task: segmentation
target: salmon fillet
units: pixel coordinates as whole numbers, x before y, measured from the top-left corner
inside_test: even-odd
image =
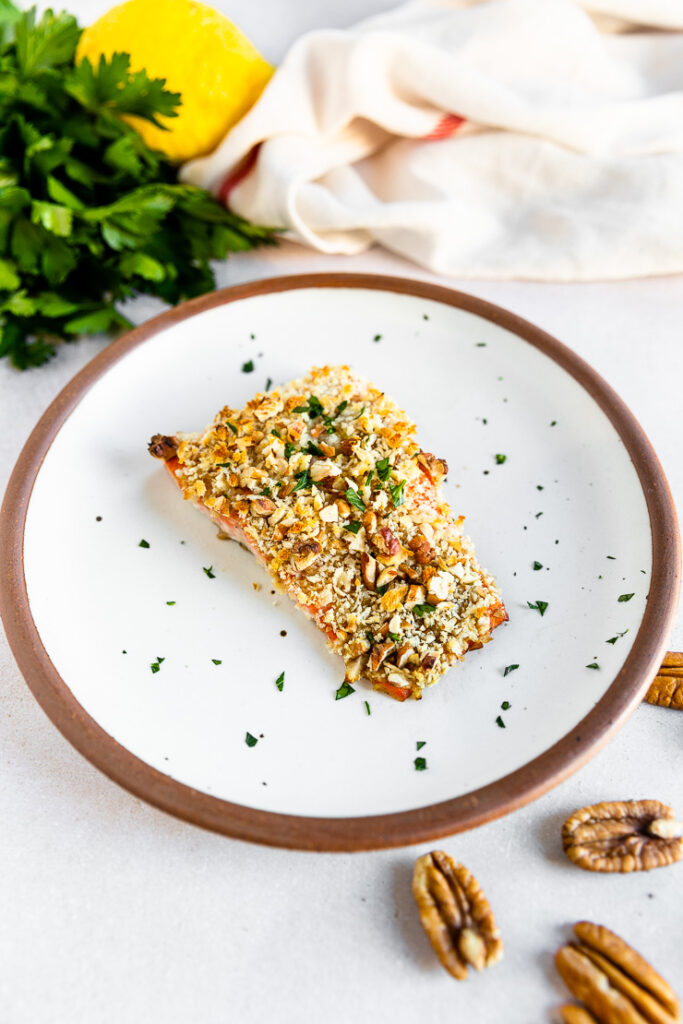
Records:
[[[366,677],[374,687],[399,700],[418,697],[470,649],[481,647],[508,616],[493,578],[479,567],[472,544],[461,528],[465,517],[454,517],[441,495],[441,483],[448,470],[445,461],[421,449],[414,437],[417,428],[393,400],[345,366],[326,366],[269,393],[260,393],[241,410],[224,407],[202,434],[155,435],[148,446],[151,454],[161,459],[182,492],[226,534],[250,550],[274,580],[325,634],[330,648],[344,659],[348,684]]]

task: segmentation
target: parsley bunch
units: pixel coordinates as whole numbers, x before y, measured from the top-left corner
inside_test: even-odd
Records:
[[[173,117],[181,95],[166,91],[164,79],[150,79],[144,71],[131,73],[128,54],[117,53],[93,67],[87,59],[76,65],[74,58],[81,30],[73,16],[46,11],[38,21],[34,10],[22,13],[7,0],[0,0],[0,353],[21,369],[42,364],[54,353],[54,341],[131,326],[114,304],[143,291],[171,303],[209,291],[215,284],[210,261],[273,239],[270,229],[253,226],[230,213],[206,191],[177,183],[175,168],[163,153],[151,149],[120,115],[132,115],[158,124],[158,115]]]

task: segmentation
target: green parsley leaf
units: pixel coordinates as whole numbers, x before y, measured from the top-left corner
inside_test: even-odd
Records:
[[[254,371],[254,363],[251,359],[242,364],[241,369],[243,373],[250,373]]]
[[[222,664],[222,660],[213,658],[211,660],[214,665],[220,665]]]
[[[506,700],[502,702],[501,707],[502,710],[509,710],[511,707],[511,703]]]
[[[630,631],[627,628],[625,631],[618,633],[613,637],[607,640],[606,642],[612,645],[616,644],[617,640],[625,635]]]
[[[496,723],[499,727],[500,728],[506,728],[504,721],[503,721],[501,716],[500,715],[495,719]]]
[[[144,539],[141,539],[138,546],[146,549],[150,548],[150,545],[148,541]]]
[[[238,434],[238,427],[233,423],[229,421],[226,421],[225,425],[236,435]]]
[[[171,601],[166,601],[166,605],[169,606],[173,606],[177,603],[176,602],[175,600]]]
[[[627,594],[623,594],[618,597],[618,603],[624,603],[629,601],[635,596],[634,593],[629,593]]]
[[[266,393],[267,392],[271,390],[270,389],[272,385],[272,380],[269,376],[266,381],[265,388]]]
[[[426,741],[416,741],[416,748],[418,751],[423,748],[426,744]]]
[[[414,766],[416,771],[422,771],[427,769],[427,762],[425,758],[420,756],[414,759]]]
[[[275,682],[276,687],[281,693],[283,690],[285,677],[285,673],[283,670],[277,678]]]
[[[354,416],[354,421],[360,419],[363,414],[365,410],[365,405],[363,405],[359,413],[355,418]]]
[[[245,738],[245,742],[248,747],[253,747],[258,743],[258,739],[250,733],[246,732]]]
[[[386,482],[390,475],[392,470],[388,456],[376,463],[375,469],[379,478],[382,482]]]
[[[369,717],[371,714],[371,709],[368,701],[366,700],[365,699],[364,704],[366,711],[366,713]]]
[[[353,534],[357,534],[361,528],[361,522],[352,522],[350,523],[343,524],[343,529]]]
[[[499,453],[495,455],[495,460],[496,464],[501,465],[505,463],[507,458],[506,454],[501,454]]]
[[[216,578],[214,573],[213,571],[213,567],[212,565],[208,567],[203,567],[203,571],[206,575],[208,578],[212,579]]]
[[[609,555],[605,557],[610,560],[616,560],[614,556]]]
[[[344,682],[337,690],[335,694],[335,700],[339,700],[344,698],[350,695],[355,692],[354,688],[350,683]]]
[[[286,459],[289,459],[296,450],[296,446],[287,440],[284,447],[284,454]]]
[[[157,656],[156,661],[150,664],[150,668],[153,674],[159,673],[160,669],[161,663],[163,663],[165,659],[164,657]]]
[[[293,412],[298,413],[307,413],[310,419],[313,419],[324,414],[324,409],[319,399],[316,396],[310,395],[307,404],[303,406],[298,406],[293,409]]]
[[[279,439],[281,439],[281,435],[279,431],[275,428],[274,428],[272,429],[271,430],[271,434],[275,436]]]
[[[541,616],[543,616],[548,606],[548,602],[538,600],[534,603],[527,601],[528,607],[533,610],[537,610]]]
[[[334,415],[337,417],[347,408],[348,404],[348,400],[344,400],[336,406]]]
[[[312,455],[317,456],[322,456],[323,454],[322,450],[316,445],[311,441],[309,441],[306,447],[305,452]]]
[[[405,478],[394,485],[390,485],[389,489],[394,507],[399,508],[405,501],[405,495],[404,493],[406,482]]]
[[[379,342],[382,338],[382,334],[377,334],[373,337],[373,341],[375,342]]]
[[[348,503],[360,511],[365,511],[365,505],[360,496],[357,490],[349,487],[346,491],[345,496]]]
[[[395,633],[391,632],[386,633],[394,643],[396,643],[400,642],[401,638],[400,634]]]
[[[587,664],[585,667],[589,669],[598,670],[599,666],[597,662],[592,662],[594,663]]]
[[[506,676],[519,668],[519,664],[512,664],[505,667],[503,675]]]
[[[544,566],[539,562],[535,560],[533,563],[533,570],[536,571],[541,570]]]
[[[418,618],[422,618],[424,615],[435,611],[436,607],[428,603],[423,604],[417,604],[413,607],[412,611]]]
[[[296,478],[297,482],[293,489],[292,493],[306,488],[311,486],[311,478],[308,470],[304,470],[297,474]]]

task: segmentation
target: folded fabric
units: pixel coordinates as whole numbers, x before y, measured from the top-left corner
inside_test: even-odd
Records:
[[[255,222],[285,228],[289,236],[327,253],[359,253],[376,242],[441,274],[470,277],[582,280],[683,272],[683,33],[683,4],[678,0],[488,0],[473,3],[417,0],[344,31],[314,31],[296,41],[258,102],[211,155],[184,165],[183,179],[210,189],[241,215]]]

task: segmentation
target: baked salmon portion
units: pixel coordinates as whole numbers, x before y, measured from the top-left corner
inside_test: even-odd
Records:
[[[423,450],[414,438],[416,426],[393,400],[345,366],[326,366],[269,393],[259,393],[241,410],[225,406],[202,434],[154,435],[149,445],[150,454],[163,460],[184,496],[210,517],[222,533],[248,547],[275,582],[324,632],[330,648],[344,658],[347,683],[366,678],[376,688],[399,700],[418,697],[469,650],[483,646],[507,615],[494,579],[478,565],[471,541],[462,533],[463,516],[454,518],[440,491],[447,462]]]

